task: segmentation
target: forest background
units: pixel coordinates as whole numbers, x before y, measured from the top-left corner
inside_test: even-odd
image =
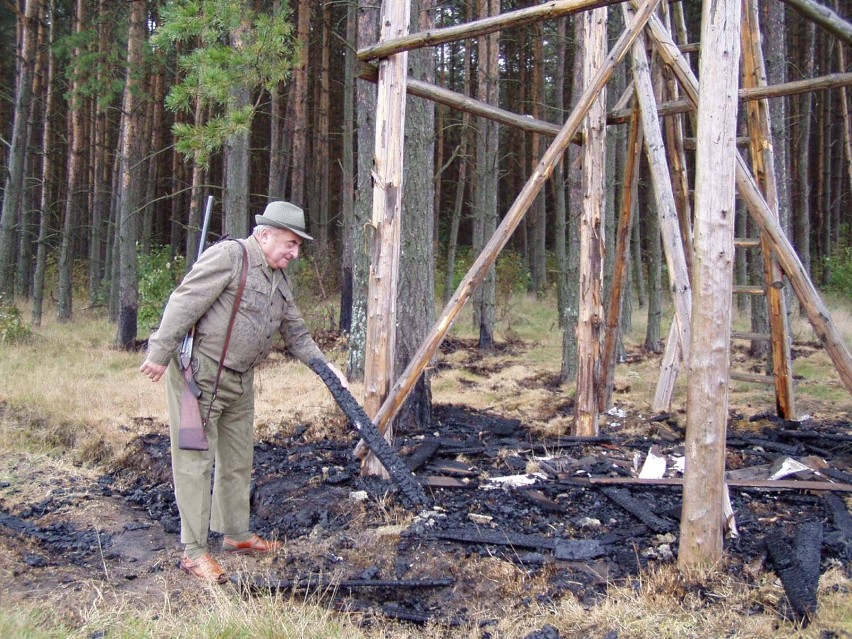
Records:
[[[17,319],[14,297],[31,298],[32,324],[38,326],[47,300],[61,321],[73,321],[75,308],[103,306],[117,326],[116,342],[131,349],[157,324],[165,298],[195,258],[205,197],[216,198],[210,239],[245,236],[268,200],[283,198],[303,206],[314,241],[308,248],[297,279],[326,299],[339,295],[339,314],[327,323],[349,335],[349,376],[359,380],[364,369],[376,86],[356,77],[364,71],[354,52],[378,41],[378,3],[262,0],[8,0],[0,6],[3,55],[0,59],[0,128],[4,139],[0,155],[5,177],[0,235],[0,290],[7,332]],[[396,372],[402,370],[433,322],[437,300],[446,301],[537,164],[549,140],[545,135],[502,125],[415,97],[408,97]],[[816,284],[848,295],[852,290],[852,185],[847,86],[774,98],[770,102],[782,224]],[[531,118],[560,125],[577,94],[583,55],[580,21],[571,16],[501,31],[501,35],[418,50],[409,55],[409,75]],[[564,334],[562,382],[575,377],[580,215],[583,192],[575,146],[532,207],[473,303],[481,348],[493,346],[496,301],[520,290],[539,296],[556,288],[559,322]],[[764,52],[769,85],[848,72],[849,47],[780,1],[760,2]],[[631,236],[631,269],[622,321],[629,330],[633,299],[647,312],[646,349],[660,351],[666,285],[657,216],[648,178],[642,178]],[[628,83],[629,70],[621,64],[609,87],[605,238],[612,256],[627,139],[624,113],[616,109]],[[411,32],[443,27],[538,4],[527,0],[450,1],[412,0]],[[664,16],[686,51],[699,38],[700,3],[662,2]],[[735,280],[760,285],[763,272],[759,257],[739,251]],[[737,302],[758,333],[767,322],[764,298],[744,296]],[[409,416],[422,423],[430,389],[423,382],[410,403]],[[743,206],[737,206],[737,237],[756,234]],[[610,40],[623,28],[618,6],[610,10]],[[658,100],[668,100],[664,69],[656,65]],[[841,19],[845,8],[832,0]]]

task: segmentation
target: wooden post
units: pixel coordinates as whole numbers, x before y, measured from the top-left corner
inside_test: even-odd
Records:
[[[693,348],[687,363],[689,374],[683,508],[680,527],[679,566],[711,566],[722,557],[724,520],[723,506],[730,347],[734,219],[737,94],[740,48],[739,33],[741,0],[704,0],[702,14],[700,72],[703,86],[698,107],[696,164],[694,269]]]
[[[598,394],[598,409],[602,414],[610,407],[614,376],[616,350],[620,327],[624,288],[628,266],[627,261],[630,245],[630,235],[638,187],[639,164],[642,147],[642,130],[638,106],[634,100],[633,116],[630,125],[626,150],[627,154],[622,191],[622,200],[616,242],[612,280],[606,318],[606,329],[601,358],[601,373]]]
[[[795,419],[796,413],[794,399],[790,340],[787,322],[787,310],[783,285],[783,273],[771,250],[770,242],[761,233],[761,242],[765,274],[767,302],[772,340],[772,358],[776,396],[776,411],[779,417]],[[779,219],[777,186],[768,105],[765,100],[745,102],[746,108],[753,170],[766,201],[775,219]],[[756,0],[743,0],[742,52],[743,56],[743,84],[747,87],[766,86],[766,75],[761,45],[758,10]]]
[[[603,215],[604,197],[604,162],[606,151],[606,93],[603,88],[590,109],[583,128],[583,206],[580,218],[580,288],[577,325],[578,363],[574,418],[574,433],[579,436],[597,436],[599,428],[597,401],[597,391],[600,374],[601,338],[604,323],[603,310],[603,255],[605,251]],[[583,74],[585,80],[592,77],[602,64],[606,47],[607,9],[597,9],[583,14],[584,38]]]
[[[371,418],[375,416],[388,393],[393,375],[396,325],[396,296],[398,280],[402,200],[404,128],[406,99],[407,51],[382,60],[379,67],[376,114],[376,137],[373,176],[372,245],[368,289],[367,347],[365,365],[365,410]],[[382,3],[381,24],[381,39],[387,39],[406,34],[409,26],[409,1],[393,2],[387,0]],[[371,453],[362,462],[362,474],[387,474],[382,465]],[[392,428],[385,430],[385,439],[392,442]]]
[[[631,44],[648,21],[660,0],[646,0],[608,55],[604,64],[583,92],[560,132],[545,152],[541,161],[517,197],[494,234],[476,259],[427,337],[395,384],[374,420],[381,430],[394,417],[422,372],[437,350],[441,342],[475,289],[479,285],[518,225],[534,199],[547,180],[556,162],[560,160],[583,120],[595,98],[611,76],[615,66],[624,58]]]
[[[778,222],[773,216],[743,158],[737,153],[736,181],[739,191],[746,203],[752,218],[766,236],[777,259],[795,291],[805,313],[835,366],[841,380],[848,391],[852,394],[852,358],[843,336],[833,323],[830,313],[810,279],[795,250]],[[692,105],[698,104],[698,81],[670,36],[659,20],[652,16],[648,22],[649,29],[657,44],[660,55],[677,76]],[[639,0],[631,0],[635,6]]]
[[[645,148],[650,168],[660,227],[676,318],[673,323],[666,350],[672,358],[670,366],[676,366],[681,356],[684,362],[688,362],[691,342],[691,315],[692,293],[677,209],[672,188],[672,182],[667,163],[662,132],[657,111],[644,40],[640,37],[634,45],[632,51],[634,84],[639,103],[645,137]],[[658,387],[666,383],[669,401],[676,375],[660,375]],[[625,15],[629,15],[629,9],[623,4]],[[678,345],[670,344],[675,335]]]

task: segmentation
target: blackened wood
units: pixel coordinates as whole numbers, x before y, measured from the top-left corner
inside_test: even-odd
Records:
[[[555,539],[531,534],[514,534],[501,531],[489,531],[472,528],[458,528],[435,531],[429,534],[434,538],[465,543],[499,545],[547,550],[553,550],[555,545]]]
[[[451,578],[409,579],[394,580],[372,579],[344,579],[340,580],[322,575],[313,575],[288,579],[281,579],[236,573],[231,576],[231,582],[251,589],[277,591],[344,589],[373,588],[400,589],[430,588],[451,586],[456,582]]]
[[[654,515],[646,504],[639,500],[632,497],[626,489],[612,488],[603,488],[602,491],[608,498],[628,512],[655,532],[670,532],[676,529],[674,524]]]
[[[840,533],[847,542],[852,542],[852,516],[849,512],[843,499],[833,494],[828,494],[823,497],[832,515],[834,526]]]
[[[562,513],[566,510],[559,503],[545,495],[542,491],[535,489],[523,489],[518,491],[518,494],[529,502],[543,511],[553,513]]]
[[[409,469],[413,472],[417,470],[433,457],[440,447],[440,442],[436,439],[427,439],[422,443],[410,454],[404,460]]]
[[[554,548],[554,555],[557,559],[569,561],[584,561],[607,555],[610,549],[595,539],[587,539],[565,540],[560,539],[556,541]]]
[[[801,525],[797,531],[792,547],[779,535],[768,538],[765,543],[769,557],[781,582],[788,600],[799,621],[806,625],[817,610],[817,592],[819,577],[819,568],[823,533],[821,521],[810,521]]]

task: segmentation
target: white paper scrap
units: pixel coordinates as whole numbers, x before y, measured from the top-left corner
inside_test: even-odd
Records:
[[[638,476],[641,479],[658,479],[663,477],[665,473],[667,464],[665,457],[658,455],[652,447],[648,452],[647,456]]]

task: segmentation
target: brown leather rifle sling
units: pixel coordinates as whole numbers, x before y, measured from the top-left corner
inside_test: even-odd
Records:
[[[242,250],[242,267],[240,281],[235,296],[234,304],[230,318],[220,359],[210,399],[203,422],[205,428],[209,420],[213,403],[216,399],[222,371],[224,367],[224,361],[229,344],[236,315],[241,302],[247,278],[248,270],[248,255],[247,250],[243,242],[237,240]]]

